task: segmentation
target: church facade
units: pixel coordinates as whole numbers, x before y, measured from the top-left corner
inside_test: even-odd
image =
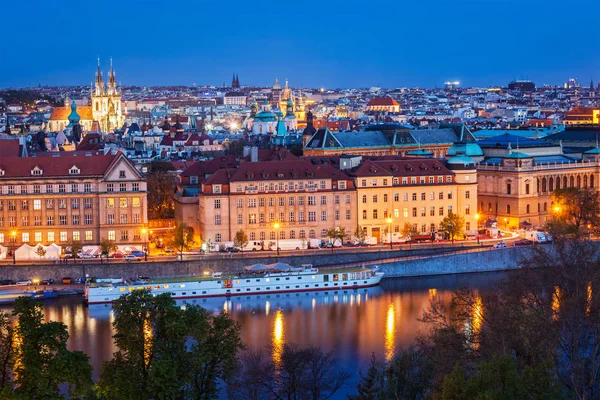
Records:
[[[91,103],[93,120],[98,122],[100,127],[101,131],[106,132],[120,128],[123,124],[124,118],[122,114],[121,103],[122,94],[118,89],[115,74],[113,68],[111,59],[110,67],[108,77],[108,81],[106,85],[105,84],[100,67],[100,62],[98,59],[98,67],[95,78],[95,84],[91,91]]]

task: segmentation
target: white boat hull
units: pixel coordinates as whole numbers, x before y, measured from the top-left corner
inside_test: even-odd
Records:
[[[193,280],[182,282],[169,282],[123,285],[91,286],[85,286],[85,298],[88,304],[112,303],[121,296],[136,290],[148,289],[155,295],[170,293],[173,298],[178,299],[210,297],[228,297],[241,295],[281,293],[365,288],[378,285],[384,274],[381,272],[364,271],[356,272],[330,274],[321,272],[312,274],[288,274],[284,273],[266,276],[242,276],[230,278],[203,280]]]

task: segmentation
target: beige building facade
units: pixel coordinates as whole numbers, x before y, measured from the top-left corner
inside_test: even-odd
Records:
[[[102,239],[109,239],[120,245],[144,244],[146,238],[142,231],[147,222],[147,203],[146,182],[122,153],[111,155],[93,152],[71,152],[31,157],[5,157],[0,160],[0,244],[6,247],[18,247],[25,243],[30,245],[55,243],[62,246],[71,241],[79,241],[84,245],[98,245]]]

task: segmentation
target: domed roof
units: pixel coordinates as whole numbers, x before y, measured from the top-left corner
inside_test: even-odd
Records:
[[[71,112],[68,118],[70,124],[68,125],[72,126],[79,123],[80,119],[80,117],[77,112],[76,109],[77,107],[75,101],[73,101],[71,105]]]
[[[463,154],[455,156],[454,156],[449,159],[448,159],[447,163],[450,165],[462,165],[466,166],[472,164],[474,164],[474,161],[469,157]]]
[[[518,152],[512,152],[509,154],[504,156],[503,158],[513,159],[517,159],[532,158],[530,155],[524,153]]]
[[[275,83],[272,88],[272,89],[277,90],[281,90],[282,88],[278,81],[278,80],[276,77]]]
[[[254,118],[255,123],[256,122],[260,121],[265,122],[273,122],[277,120],[277,118],[276,114],[270,111],[261,111],[263,112],[259,112]]]
[[[448,156],[454,156],[462,153],[463,154],[470,157],[476,157],[483,156],[483,152],[481,148],[477,143],[471,142],[454,142],[448,151]]]
[[[596,147],[596,148],[591,149],[583,153],[586,154],[592,154],[592,155],[596,154],[600,154],[600,148]]]

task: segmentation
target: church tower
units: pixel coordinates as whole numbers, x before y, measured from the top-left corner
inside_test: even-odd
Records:
[[[93,120],[98,122],[101,132],[109,132],[113,130],[118,129],[123,125],[123,117],[121,107],[121,98],[122,96],[117,87],[116,76],[112,64],[112,57],[111,59],[107,85],[105,86],[100,65],[100,61],[98,58],[98,68],[96,73],[95,86],[91,94],[92,116]]]

